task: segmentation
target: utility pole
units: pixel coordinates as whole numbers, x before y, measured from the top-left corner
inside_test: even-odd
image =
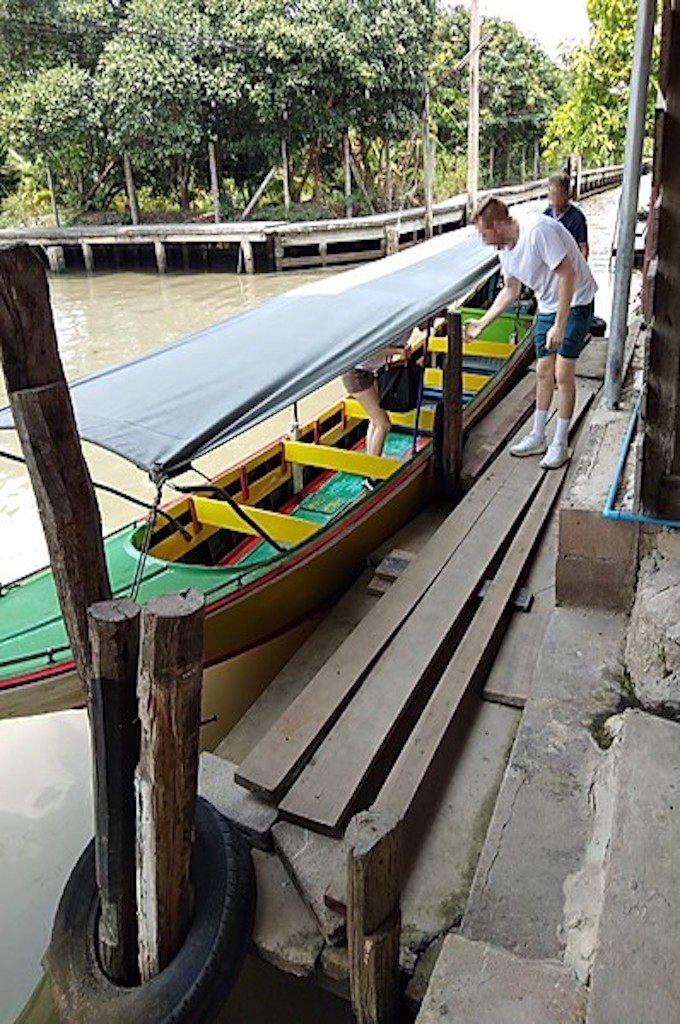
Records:
[[[469,106],[468,129],[467,166],[467,214],[469,219],[476,205],[479,167],[479,72],[480,50],[480,27],[479,0],[470,0],[469,73]]]
[[[425,206],[425,238],[433,238],[433,202],[434,180],[434,157],[432,140],[430,130],[430,100],[429,85],[426,81],[425,88],[422,131],[423,135],[423,159]]]

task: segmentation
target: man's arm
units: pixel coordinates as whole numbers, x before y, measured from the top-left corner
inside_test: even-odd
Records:
[[[575,274],[574,269],[568,257],[564,257],[560,263],[553,272],[558,276],[558,307],[554,323],[547,333],[545,345],[547,349],[557,349],[564,339],[564,334],[573,296]]]
[[[477,338],[483,330],[502,314],[509,306],[519,298],[522,283],[516,278],[508,277],[502,289],[487,312],[478,320],[466,321],[464,325],[464,339],[469,341]]]

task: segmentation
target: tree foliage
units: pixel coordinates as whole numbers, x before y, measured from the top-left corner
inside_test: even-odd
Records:
[[[550,153],[555,157],[573,152],[580,153],[586,162],[596,165],[622,161],[624,152],[637,10],[636,0],[586,0],[591,29],[589,43],[574,48],[569,59],[569,97],[554,114],[547,129],[545,141]],[[650,94],[648,104],[648,125],[652,125],[654,96]]]
[[[186,211],[194,194],[209,191],[208,142],[218,158],[220,181],[246,201],[272,166],[279,163],[284,139],[292,168],[294,198],[313,197],[331,209],[344,204],[342,163],[343,139],[350,138],[357,186],[354,203],[389,204],[394,185],[402,203],[422,201],[421,122],[428,78],[432,96],[432,122],[444,161],[464,162],[467,115],[467,69],[456,69],[468,46],[467,8],[438,11],[437,0],[0,0],[0,125],[7,142],[20,158],[49,164],[58,187],[74,212],[94,203],[104,207],[122,184],[122,155],[130,156],[137,184],[162,196],[173,194]],[[491,34],[482,52],[481,135],[483,153],[517,153],[540,137],[559,98],[559,73],[547,56],[509,23],[491,18],[482,28]]]

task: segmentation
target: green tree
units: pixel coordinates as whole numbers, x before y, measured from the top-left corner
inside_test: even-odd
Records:
[[[580,153],[587,163],[598,165],[622,160],[624,151],[637,10],[636,0],[587,0],[587,9],[591,27],[589,43],[574,48],[569,59],[570,86],[568,99],[555,113],[547,129],[545,139],[549,151],[553,158],[573,152]],[[654,94],[649,96],[648,123],[653,124]]]

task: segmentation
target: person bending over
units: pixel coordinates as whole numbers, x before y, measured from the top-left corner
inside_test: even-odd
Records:
[[[487,326],[516,301],[524,284],[534,289],[538,304],[534,338],[537,362],[536,381],[536,402],[531,432],[510,448],[511,454],[518,457],[544,455],[540,465],[546,469],[557,469],[570,458],[568,435],[575,402],[575,363],[585,344],[592,316],[596,282],[574,238],[561,223],[540,213],[529,215],[520,222],[511,216],[505,203],[493,196],[487,196],[474,211],[473,221],[483,241],[498,250],[505,281],[504,286],[490,308],[481,319],[467,322],[464,327],[465,340],[477,338]],[[553,438],[549,448],[546,441],[546,425],[555,386],[558,393],[557,421]]]

